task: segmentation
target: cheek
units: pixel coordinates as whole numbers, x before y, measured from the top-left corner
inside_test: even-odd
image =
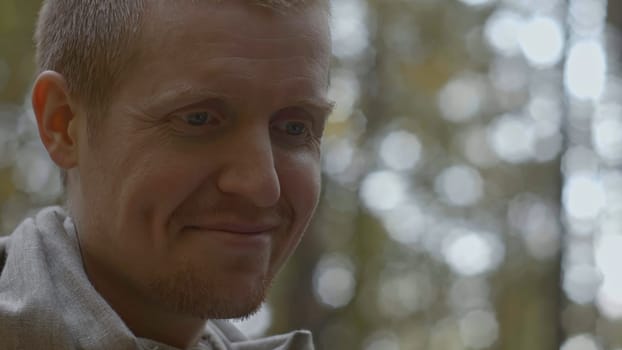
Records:
[[[292,222],[286,240],[287,241],[286,255],[288,255],[293,251],[305,232],[318,203],[319,199],[321,183],[320,164],[319,158],[312,154],[306,154],[289,160],[288,166],[278,169],[281,182],[281,195],[283,200],[286,201],[292,212]]]
[[[292,157],[288,157],[286,165],[278,168],[281,183],[282,195],[287,202],[291,205],[294,215],[297,224],[303,224],[306,226],[314,211],[319,199],[321,183],[321,171],[319,157],[310,154]]]
[[[167,226],[171,213],[196,189],[201,180],[198,162],[178,152],[172,152],[156,145],[153,145],[146,150],[142,147],[129,147],[118,153],[125,156],[121,159],[112,159],[101,166],[98,178],[103,179],[98,192],[107,198],[103,212],[107,212],[108,224],[113,224],[109,218],[115,218],[114,224],[118,231],[132,228],[136,231],[147,232],[149,237],[134,235],[135,239],[144,243],[144,239],[151,240],[153,245],[166,245]]]
[[[277,169],[281,186],[281,199],[289,209],[292,221],[283,234],[275,243],[274,249],[272,253],[271,264],[272,274],[276,273],[296,248],[305,232],[318,203],[321,183],[319,159],[308,154],[307,156],[287,157],[285,162],[278,162]],[[279,160],[284,159],[279,157]]]
[[[136,216],[136,210],[142,211],[138,217],[148,217],[153,226],[160,227],[167,222],[172,212],[191,195],[200,185],[203,178],[201,176],[202,172],[196,159],[190,159],[179,154],[169,154],[165,152],[158,153],[153,151],[132,166],[137,169],[123,181],[124,191],[121,195],[123,199],[125,212],[133,212]]]

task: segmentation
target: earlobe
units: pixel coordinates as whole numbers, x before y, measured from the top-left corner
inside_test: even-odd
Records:
[[[63,76],[57,72],[49,71],[45,71],[38,76],[33,87],[32,100],[33,109],[36,117],[40,137],[52,160],[60,167],[64,169],[70,169],[77,165],[78,138],[76,112],[72,106],[66,82]]]

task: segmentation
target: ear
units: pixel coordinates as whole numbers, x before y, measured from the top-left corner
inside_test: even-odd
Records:
[[[45,71],[38,76],[33,87],[32,100],[33,109],[36,117],[40,137],[52,160],[60,167],[64,169],[69,169],[77,166],[78,152],[78,125],[75,111],[72,107],[66,81],[62,75],[53,71]]]

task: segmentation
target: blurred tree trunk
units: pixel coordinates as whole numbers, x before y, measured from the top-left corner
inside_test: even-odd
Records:
[[[622,3],[618,0],[608,0],[608,7],[607,11],[608,17],[608,21],[619,30],[622,31]]]

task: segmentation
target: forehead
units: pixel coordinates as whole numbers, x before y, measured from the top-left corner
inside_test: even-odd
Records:
[[[331,49],[327,47],[329,34],[328,13],[321,1],[312,1],[308,4],[285,13],[255,4],[250,0],[177,0],[173,1],[157,0],[150,2],[146,10],[143,37],[149,53],[155,54],[171,42],[185,42],[190,48],[205,45],[221,49],[226,48],[233,54],[255,55],[259,58],[270,58],[272,54],[279,54],[279,49],[286,49],[298,54],[325,55]],[[149,52],[149,48],[157,50]]]
[[[328,83],[328,69],[330,57],[330,37],[327,11],[319,1],[286,14],[252,4],[249,0],[196,1],[184,0],[175,1],[157,0],[151,2],[145,13],[141,36],[138,45],[138,56],[128,78],[130,84],[140,84],[142,91],[155,97],[177,86],[205,89],[217,89],[220,94],[240,96],[244,98],[252,95],[259,99],[258,90],[264,90],[263,98],[282,99],[285,94],[299,95],[303,97],[323,95]]]

